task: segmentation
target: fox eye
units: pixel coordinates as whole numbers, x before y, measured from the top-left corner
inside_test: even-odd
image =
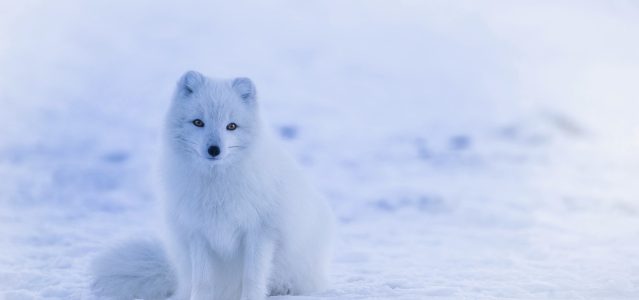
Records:
[[[236,129],[237,128],[237,124],[235,123],[229,123],[226,127],[227,130],[232,131]]]
[[[204,125],[205,125],[203,121],[199,119],[194,119],[192,123],[197,127],[204,127]]]

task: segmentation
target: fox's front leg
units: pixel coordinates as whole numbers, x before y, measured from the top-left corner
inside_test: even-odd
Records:
[[[256,232],[247,234],[244,240],[244,261],[242,281],[242,291],[241,300],[263,300],[267,295],[267,283],[271,270],[274,248],[274,240],[263,233]]]
[[[191,272],[191,283],[190,300],[211,300],[214,296],[214,284],[213,275],[214,268],[210,250],[207,242],[201,239],[193,239],[190,244]]]

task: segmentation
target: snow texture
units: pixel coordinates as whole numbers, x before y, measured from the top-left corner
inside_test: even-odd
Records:
[[[639,132],[637,90],[639,67],[639,5],[633,1],[297,1],[169,2],[155,1],[24,1],[1,1],[0,7],[0,299],[93,299],[88,292],[90,262],[96,254],[128,238],[152,236],[159,223],[157,185],[154,178],[160,126],[177,78],[191,68],[216,77],[248,76],[256,83],[263,109],[273,127],[332,204],[341,222],[329,290],[299,299],[639,299]]]

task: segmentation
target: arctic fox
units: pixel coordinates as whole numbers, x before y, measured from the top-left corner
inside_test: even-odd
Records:
[[[130,242],[100,256],[93,264],[92,290],[95,295],[111,299],[189,299],[250,300],[263,299],[269,295],[302,294],[325,288],[334,224],[332,212],[327,202],[307,184],[294,162],[277,146],[278,142],[263,125],[259,113],[255,87],[250,79],[215,80],[190,70],[179,80],[166,120],[163,155],[163,184],[165,188],[165,213],[168,234],[164,242],[146,240]]]

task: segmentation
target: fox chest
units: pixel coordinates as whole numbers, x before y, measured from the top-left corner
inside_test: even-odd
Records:
[[[226,202],[222,204],[213,202],[208,202],[212,205],[204,205],[181,207],[183,211],[181,221],[178,225],[191,235],[204,238],[212,251],[221,257],[230,257],[240,252],[243,239],[249,231],[257,231],[266,220],[262,219],[263,214],[257,211],[254,206],[249,203],[244,199],[232,199],[236,202]]]
[[[224,182],[210,182],[205,185],[195,185],[185,186],[171,194],[170,200],[178,215],[179,221],[177,225],[183,228],[182,232],[186,232],[191,236],[205,239],[213,252],[227,257],[238,252],[247,233],[258,233],[265,228],[273,228],[275,220],[274,215],[277,210],[280,196],[270,180],[250,180],[251,178],[244,176],[242,180],[236,181],[228,179]]]
[[[220,214],[216,214],[203,221],[202,225],[199,229],[213,251],[219,255],[227,257],[235,253],[238,253],[242,244],[242,241],[247,232],[252,228],[251,224],[254,220],[241,218],[243,216],[232,216]]]

